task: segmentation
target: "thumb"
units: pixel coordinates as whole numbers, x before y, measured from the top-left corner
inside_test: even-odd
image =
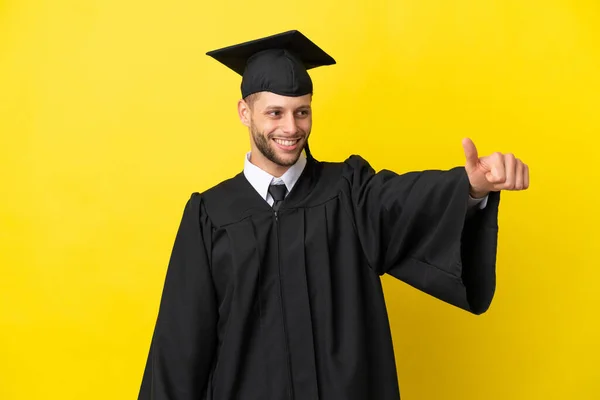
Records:
[[[472,140],[468,138],[464,138],[462,142],[463,147],[466,159],[466,168],[473,168],[477,166],[479,162],[478,152]]]

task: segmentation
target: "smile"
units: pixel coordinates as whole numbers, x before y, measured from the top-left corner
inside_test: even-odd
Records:
[[[273,139],[275,142],[283,146],[292,146],[296,144],[300,139],[296,139],[290,140],[278,139],[277,138]]]

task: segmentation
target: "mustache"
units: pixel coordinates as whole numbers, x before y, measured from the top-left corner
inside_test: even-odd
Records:
[[[272,133],[267,135],[267,138],[270,139],[276,138],[290,140],[299,140],[303,139],[307,137],[306,133],[300,130],[301,134],[297,134],[292,136],[287,136],[283,135],[275,134]]]

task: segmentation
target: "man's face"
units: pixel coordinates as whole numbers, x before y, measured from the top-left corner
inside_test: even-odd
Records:
[[[310,134],[312,123],[311,102],[312,98],[310,94],[299,97],[288,97],[267,92],[263,92],[256,95],[249,108],[249,126],[252,140],[255,148],[259,151],[261,155],[279,167],[288,167],[294,164],[298,159]]]

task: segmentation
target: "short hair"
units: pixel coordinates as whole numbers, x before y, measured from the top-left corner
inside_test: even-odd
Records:
[[[244,99],[244,100],[249,107],[251,109],[252,109],[254,104],[258,99],[260,96],[260,92],[259,92],[248,95]]]

